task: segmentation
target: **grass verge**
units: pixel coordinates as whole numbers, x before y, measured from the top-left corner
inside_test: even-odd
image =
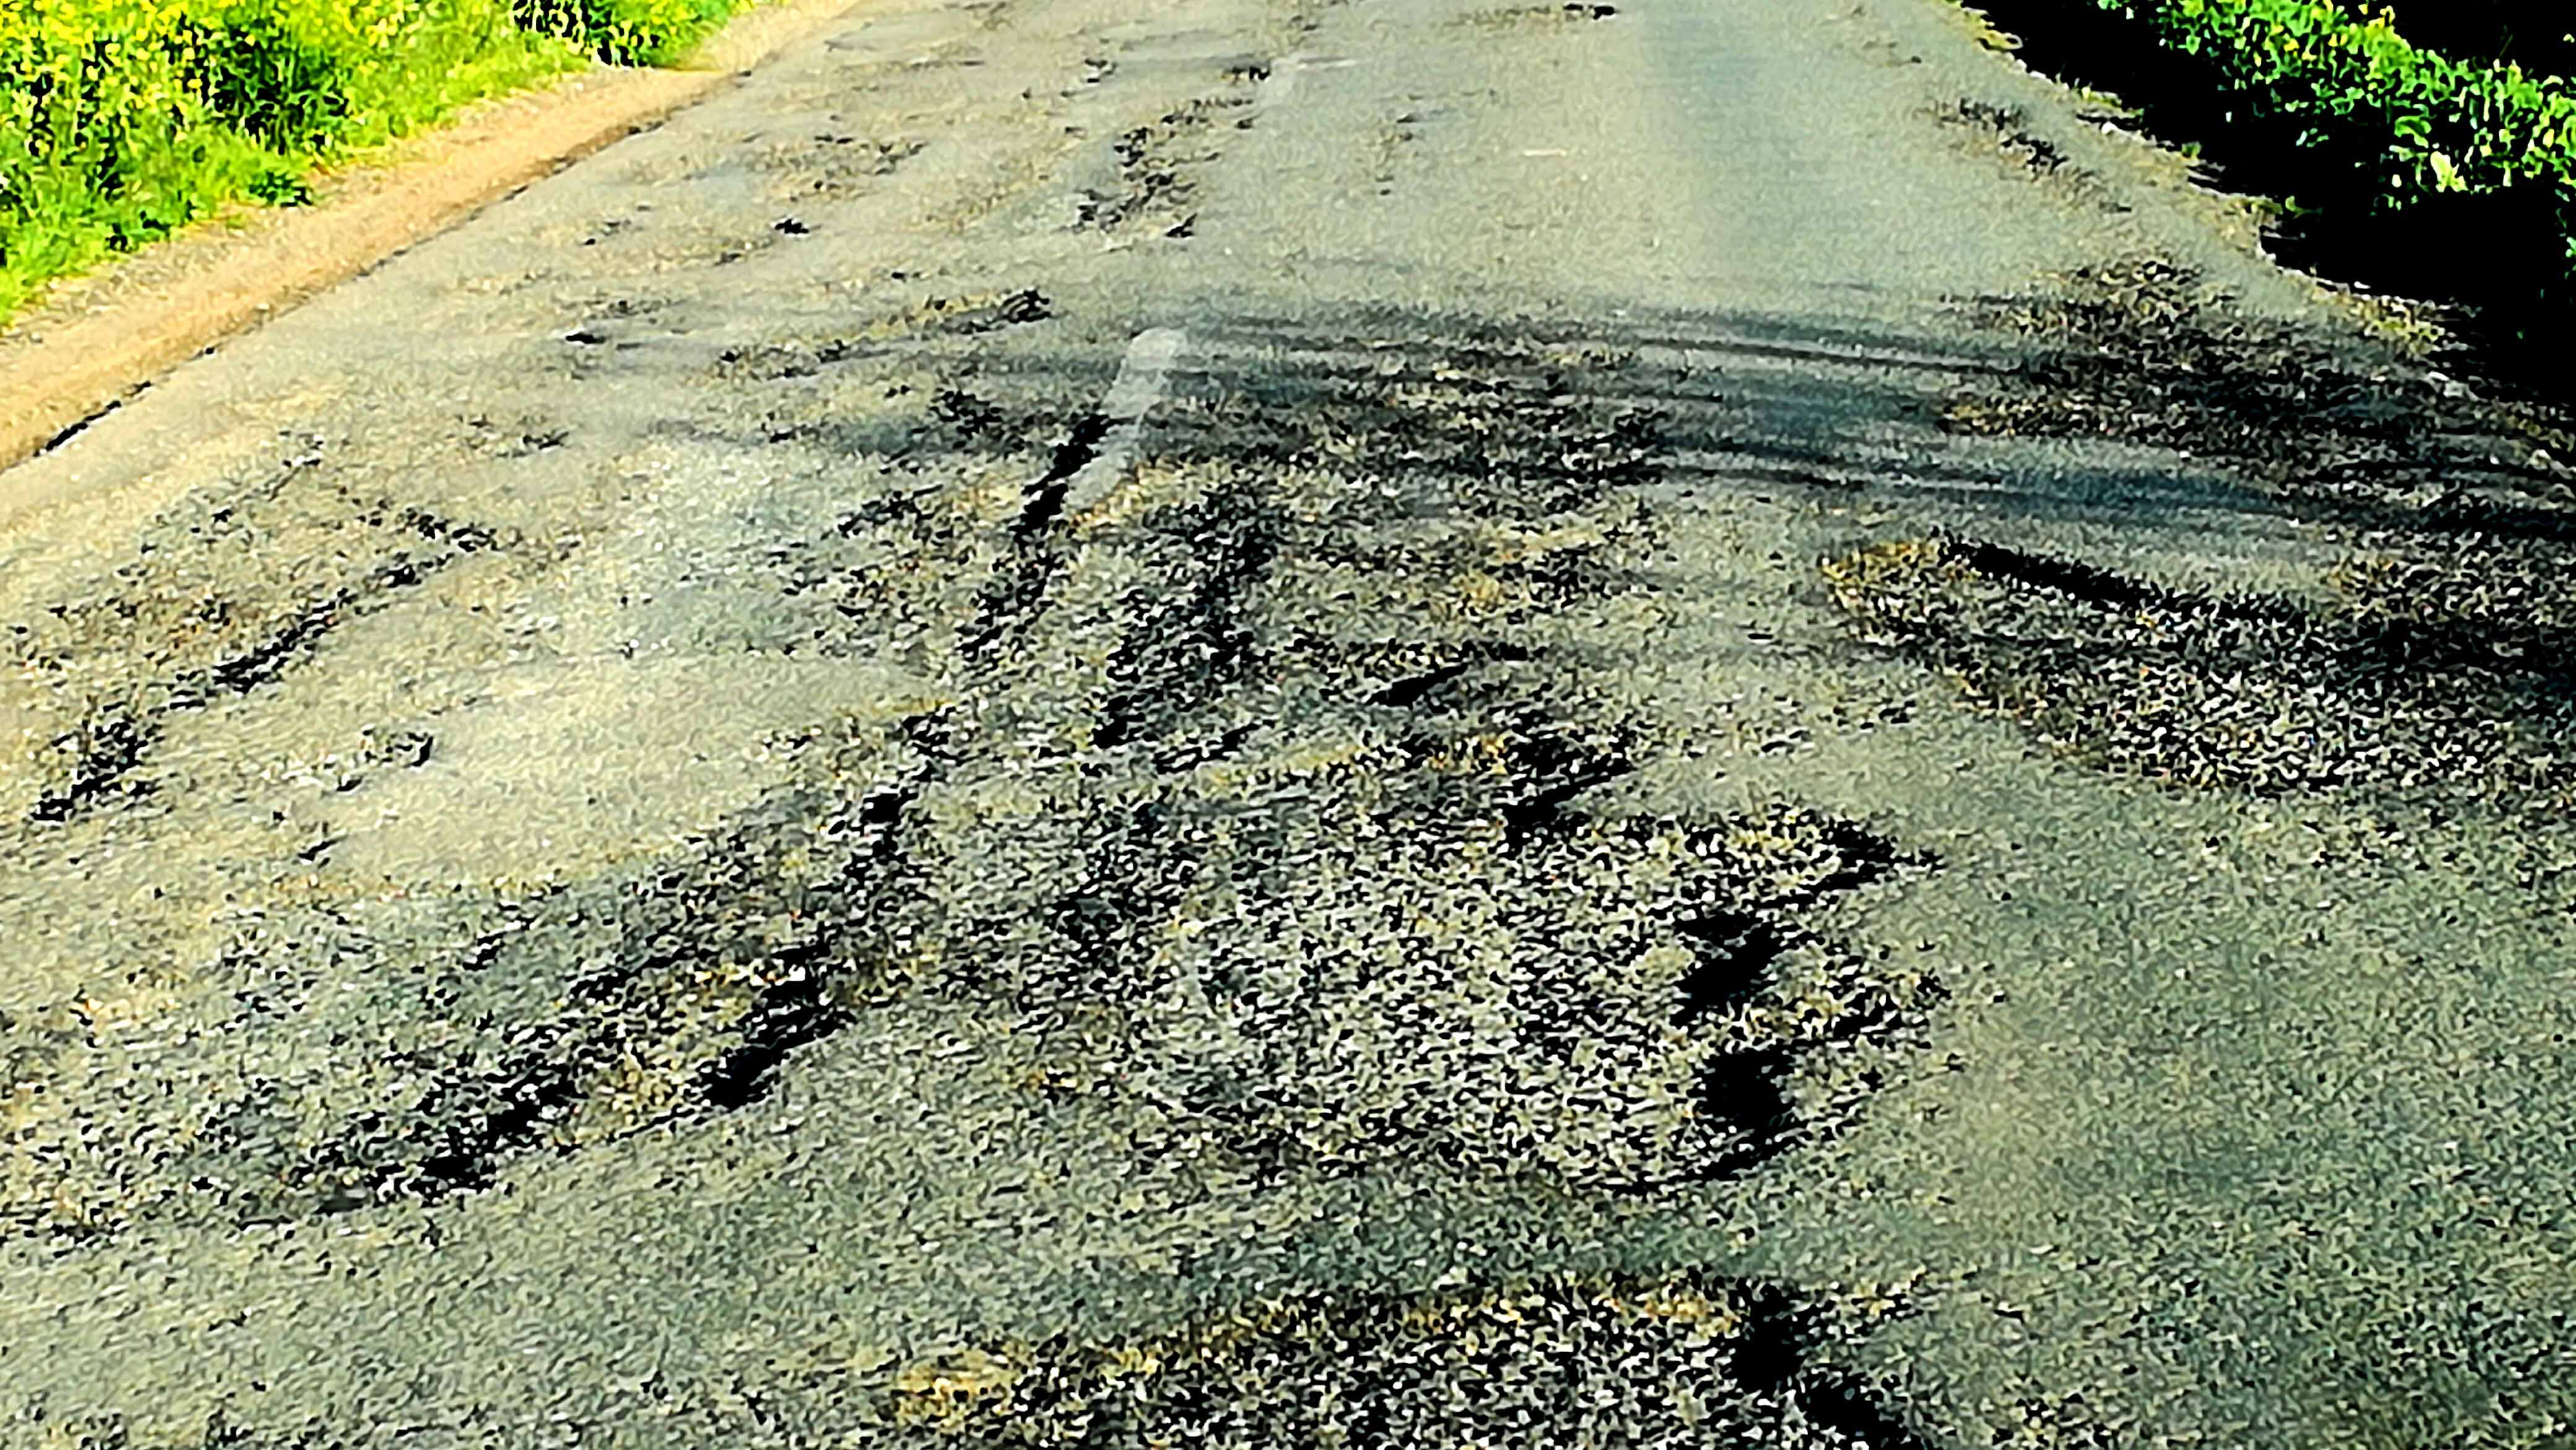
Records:
[[[593,64],[668,64],[741,5],[743,0],[30,0],[0,9],[0,324],[24,308],[47,284],[148,245],[237,202],[294,205],[310,199],[313,172],[429,126],[467,104]]]

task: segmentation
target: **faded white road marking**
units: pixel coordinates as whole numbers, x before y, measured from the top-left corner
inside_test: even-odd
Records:
[[[1256,103],[1258,108],[1267,108],[1287,99],[1294,92],[1298,77],[1306,71],[1344,68],[1356,63],[1349,58],[1309,56],[1298,54],[1280,58],[1272,63],[1269,73],[1261,85]]]
[[[1291,55],[1275,61],[1260,87],[1256,107],[1265,109],[1286,100],[1294,91],[1298,76],[1304,65],[1303,57]]]
[[[1090,458],[1068,480],[1062,508],[1067,515],[1079,514],[1103,496],[1123,473],[1141,436],[1144,416],[1168,394],[1172,372],[1189,342],[1185,331],[1159,327],[1139,334],[1130,344],[1117,375],[1103,400],[1100,413],[1110,424]]]

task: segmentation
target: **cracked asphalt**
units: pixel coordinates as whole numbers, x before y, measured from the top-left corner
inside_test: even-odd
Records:
[[[2403,307],[2337,293],[2265,261],[2252,215],[2083,98],[2016,67],[1937,1],[885,0],[746,78],[211,354],[0,479],[0,1444],[57,1447],[1541,1445],[2542,1447],[2576,1445],[2570,956],[2576,596],[2566,420],[2474,373]]]

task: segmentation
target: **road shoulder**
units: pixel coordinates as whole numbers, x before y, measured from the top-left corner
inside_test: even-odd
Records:
[[[472,107],[452,121],[321,180],[316,205],[290,209],[232,208],[154,249],[81,278],[69,279],[0,334],[0,470],[44,451],[154,382],[169,369],[259,325],[572,162],[718,92],[795,40],[858,10],[867,0],[789,0],[750,11],[710,38],[678,69],[592,69],[544,87]]]

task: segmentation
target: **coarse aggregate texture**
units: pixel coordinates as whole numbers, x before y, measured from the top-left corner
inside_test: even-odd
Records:
[[[1984,303],[1987,323],[2036,339],[2044,350],[1997,384],[1965,389],[1942,411],[1944,425],[1962,433],[2103,436],[2216,456],[2343,548],[2321,599],[2175,588],[1972,538],[1940,536],[1879,542],[1824,565],[1837,597],[1880,636],[1922,652],[2046,742],[2094,765],[2163,781],[2278,798],[2332,792],[2392,811],[2391,833],[2462,811],[2516,819],[2533,829],[2528,886],[2558,875],[2564,849],[2549,826],[2568,806],[2570,578],[2576,487],[2535,438],[2559,441],[2561,421],[2530,407],[2479,404],[2420,358],[2360,354],[2326,336],[2233,317],[2190,270],[2160,259],[2129,258],[2080,272],[2049,300]]]
[[[1022,1445],[1264,1445],[1286,1438],[1308,1444],[1596,1443],[1615,1424],[1619,1443],[1909,1447],[1917,1443],[1846,1384],[1800,1370],[1794,1353],[1820,1317],[1792,1307],[1775,1288],[1620,1277],[1605,1281],[1541,1280],[1476,1294],[1318,1298],[1260,1303],[1158,1340],[1088,1350],[1056,1343],[967,1350],[903,1370],[886,1405],[890,1443]],[[1882,1295],[1865,1301],[1885,1313],[1897,1301]]]
[[[0,1445],[137,1447],[1055,1445],[2550,1445],[2570,1400],[2567,940],[2556,424],[2261,259],[2233,209],[1995,56],[1930,0],[1554,7],[1194,0],[892,2],[179,373],[1,481],[0,598],[0,942]]]

